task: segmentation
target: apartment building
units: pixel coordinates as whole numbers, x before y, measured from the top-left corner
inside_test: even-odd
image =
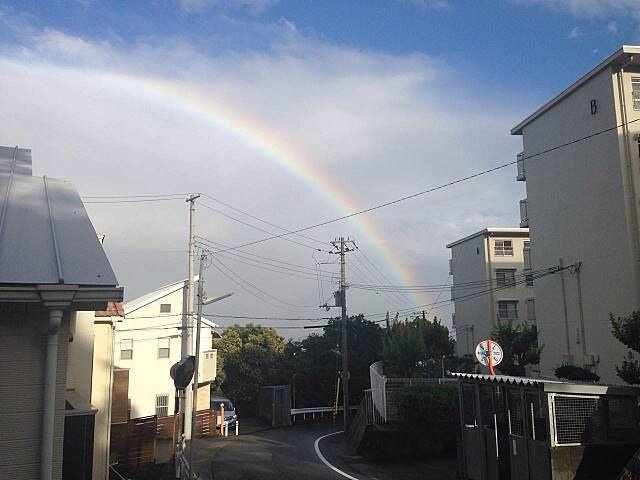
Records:
[[[530,227],[533,269],[557,265],[572,266],[568,270],[536,280],[534,287],[536,299],[540,343],[544,346],[541,362],[541,374],[552,375],[557,366],[567,363],[586,367],[597,373],[603,382],[620,382],[614,367],[624,358],[627,349],[612,336],[609,315],[627,315],[640,308],[640,250],[638,192],[640,187],[639,158],[640,138],[640,47],[623,46],[513,128],[510,133],[522,136],[523,151],[518,157],[517,180],[526,182],[526,199],[521,202],[522,225]]]
[[[453,316],[453,324],[456,334],[456,349],[458,355],[471,354],[477,342],[490,336],[491,331],[498,322],[536,322],[535,303],[533,291],[533,277],[529,262],[529,232],[527,228],[486,228],[449,244],[447,248],[451,249],[450,270],[453,279],[451,294],[455,309]]]

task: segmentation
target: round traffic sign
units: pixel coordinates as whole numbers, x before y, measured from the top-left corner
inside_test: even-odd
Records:
[[[489,366],[489,356],[491,356],[491,366],[497,366],[503,359],[503,351],[499,344],[492,340],[489,339],[480,341],[475,349],[475,355],[478,362],[485,366]]]

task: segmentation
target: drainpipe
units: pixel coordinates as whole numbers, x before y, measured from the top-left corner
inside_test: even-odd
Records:
[[[569,358],[571,354],[570,336],[569,329],[568,313],[566,294],[566,290],[564,272],[564,265],[563,260],[561,257],[559,260],[561,286],[563,305],[563,309],[565,329],[566,349],[566,353]]]
[[[486,245],[486,249],[488,274],[488,278],[490,281],[492,286],[494,277],[492,267],[491,256],[492,254],[490,238],[489,232],[485,238]],[[491,321],[490,325],[491,331],[496,326],[497,320],[495,309],[495,301],[494,290],[493,285],[489,293]]]
[[[42,426],[41,457],[41,480],[52,480],[54,436],[56,404],[57,364],[58,362],[58,333],[62,320],[64,310],[54,309],[49,311],[45,368]]]

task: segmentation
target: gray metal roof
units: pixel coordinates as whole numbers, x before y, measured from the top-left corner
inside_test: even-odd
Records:
[[[532,386],[540,388],[546,392],[554,393],[577,394],[608,395],[640,396],[640,388],[628,385],[609,385],[590,383],[581,383],[571,382],[541,378],[519,377],[515,376],[460,373],[452,373],[452,376],[457,377],[462,380],[466,379],[486,383],[509,385],[515,385]]]
[[[68,181],[31,176],[31,151],[12,147],[0,147],[0,284],[26,285],[59,284],[89,286],[117,286],[117,280],[78,193]]]
[[[529,228],[513,227],[488,227],[484,229],[457,240],[446,245],[447,249],[465,242],[479,236],[485,236],[505,238],[514,237],[522,237],[526,238],[529,237]]]

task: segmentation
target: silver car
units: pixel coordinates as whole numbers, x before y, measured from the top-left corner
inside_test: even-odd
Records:
[[[235,408],[231,400],[225,397],[215,396],[211,398],[210,404],[210,408],[215,410],[217,414],[220,411],[221,403],[224,407],[224,419],[228,422],[229,426],[234,425],[237,419]]]

